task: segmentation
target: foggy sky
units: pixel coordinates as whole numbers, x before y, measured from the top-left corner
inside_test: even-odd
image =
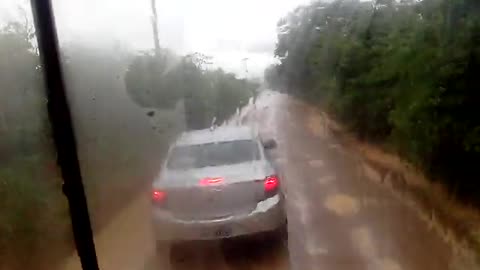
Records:
[[[309,0],[157,0],[158,21],[161,46],[169,48],[178,53],[183,54],[197,51],[213,56],[214,65],[236,73],[241,76],[245,75],[245,65],[241,59],[248,58],[247,66],[249,76],[262,75],[264,67],[273,61],[273,50],[276,39],[276,24],[278,19],[297,6]],[[119,44],[132,50],[149,49],[153,47],[152,33],[150,19],[151,15],[150,0],[53,0],[55,14],[61,43],[70,42],[82,42],[100,46],[112,46],[112,44]],[[0,0],[0,19],[14,17],[16,10],[15,6],[22,2],[13,0]],[[24,0],[23,4],[29,3]]]

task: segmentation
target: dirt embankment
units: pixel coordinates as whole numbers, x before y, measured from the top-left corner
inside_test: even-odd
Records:
[[[480,261],[480,213],[479,209],[461,202],[449,193],[445,186],[439,183],[428,179],[416,168],[393,153],[389,153],[380,146],[360,141],[350,132],[326,113],[311,107],[310,116],[313,118],[310,125],[316,125],[316,129],[323,135],[335,137],[348,151],[359,157],[361,169],[367,178],[383,186],[415,210],[421,219],[427,223],[430,228],[437,231],[462,259],[463,263],[458,269],[477,269],[473,267]]]

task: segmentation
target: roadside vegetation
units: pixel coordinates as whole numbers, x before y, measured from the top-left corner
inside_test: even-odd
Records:
[[[3,26],[0,31],[0,189],[0,269],[20,269],[20,265],[34,266],[28,263],[30,258],[36,259],[34,251],[41,247],[42,240],[50,240],[56,236],[51,233],[44,235],[52,226],[56,226],[60,232],[64,232],[67,225],[67,215],[65,205],[60,193],[60,179],[55,176],[52,166],[53,157],[50,147],[50,140],[48,130],[47,119],[39,60],[32,45],[34,36],[29,28],[16,21]]]
[[[62,60],[70,104],[72,111],[81,167],[94,229],[98,231],[127,203],[145,189],[158,172],[163,156],[171,139],[184,129],[203,128],[209,127],[214,116],[219,124],[234,113],[237,108],[247,103],[257,85],[220,70],[208,70],[204,64],[209,58],[198,53],[187,56],[179,56],[163,48],[159,56],[149,52],[134,52],[117,43],[95,46],[74,42],[68,43],[62,42]],[[24,22],[11,22],[0,26],[0,270],[31,269],[54,269],[61,259],[73,253],[73,246],[69,216],[66,200],[61,191],[62,180],[56,165],[55,156],[46,109],[46,100],[42,71],[33,28],[28,15]]]
[[[184,56],[177,55],[167,49],[159,49],[159,52],[141,52],[132,59],[125,77],[128,94],[139,106],[147,108],[173,108],[180,105],[185,110],[185,123],[187,129],[200,129],[210,127],[214,118],[216,118],[216,123],[220,124],[233,114],[237,109],[247,104],[249,99],[256,91],[259,85],[246,79],[239,79],[232,73],[227,73],[219,68],[214,70],[206,68],[213,63],[211,57],[200,53],[194,53]]]
[[[387,149],[398,154],[419,168],[431,179],[444,183],[452,194],[461,200],[480,205],[480,189],[476,167],[480,158],[480,93],[478,89],[478,73],[480,62],[480,2],[473,0],[379,0],[373,1],[337,0],[333,1],[317,1],[297,8],[278,22],[278,40],[275,53],[281,63],[269,67],[265,72],[265,77],[270,86],[303,98],[325,109],[357,135],[361,139],[381,144]]]

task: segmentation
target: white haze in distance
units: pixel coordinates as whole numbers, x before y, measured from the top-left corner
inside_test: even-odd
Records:
[[[169,48],[180,54],[184,54],[198,51],[213,56],[214,65],[241,76],[245,75],[245,63],[242,59],[247,58],[248,77],[262,76],[264,68],[274,61],[273,54],[276,38],[276,24],[279,19],[297,6],[309,2],[305,0],[157,0],[157,5],[159,33],[161,46]],[[152,32],[150,19],[151,15],[150,0],[53,0],[55,14],[61,43],[78,42],[87,43],[94,46],[112,46],[116,44],[134,50],[149,49],[153,47]],[[10,6],[19,1],[9,0],[0,0],[0,2],[10,2]]]

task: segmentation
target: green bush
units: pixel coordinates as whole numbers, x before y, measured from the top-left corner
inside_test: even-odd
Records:
[[[49,243],[50,253],[55,254],[69,252],[65,247],[71,246],[69,228],[69,221],[66,202],[61,191],[61,179],[55,175],[55,171],[49,170],[48,158],[39,156],[31,156],[15,160],[7,164],[2,164],[0,171],[0,206],[2,210],[0,216],[0,253],[1,269],[19,269],[26,266],[34,266],[37,261],[46,259],[38,257],[46,254],[37,252],[44,247],[45,243]]]
[[[172,107],[179,102],[183,102],[185,110],[186,129],[200,129],[209,127],[214,116],[219,124],[227,119],[239,108],[246,104],[259,85],[244,79],[239,79],[233,74],[225,72],[221,69],[211,70],[203,66],[210,61],[210,57],[197,53],[185,56],[178,56],[165,49],[161,49],[161,55],[157,56],[150,52],[145,52],[138,55],[131,62],[125,77],[125,82],[129,96],[140,106],[161,109]]]

